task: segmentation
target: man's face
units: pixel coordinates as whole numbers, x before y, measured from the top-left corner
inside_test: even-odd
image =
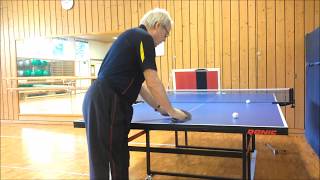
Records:
[[[169,35],[171,29],[170,27],[168,28],[163,25],[159,24],[157,24],[152,34],[154,40],[155,46],[155,47],[166,40],[166,39]]]

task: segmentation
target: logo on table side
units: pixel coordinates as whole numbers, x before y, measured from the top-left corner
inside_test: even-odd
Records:
[[[259,130],[255,129],[257,130],[251,129],[250,128],[247,132],[247,134],[252,135],[258,134],[267,135],[276,135],[277,134],[277,130]]]

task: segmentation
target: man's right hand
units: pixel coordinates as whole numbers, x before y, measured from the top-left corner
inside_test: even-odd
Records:
[[[188,119],[188,115],[181,110],[176,108],[172,108],[174,109],[170,112],[169,113],[170,116],[175,119],[180,120],[184,120]]]

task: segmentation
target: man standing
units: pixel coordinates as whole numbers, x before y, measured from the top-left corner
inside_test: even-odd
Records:
[[[85,120],[89,154],[90,172],[90,179],[109,179],[109,168],[111,168],[112,180],[123,180],[128,179],[129,156],[128,143],[128,136],[133,110],[132,105],[135,101],[139,93],[146,102],[157,111],[163,115],[168,115],[178,120],[183,120],[187,118],[187,114],[180,110],[173,107],[169,101],[164,87],[158,76],[155,60],[155,47],[166,40],[171,29],[172,21],[168,12],[163,9],[156,8],[146,13],[142,19],[138,28],[130,29],[121,34],[113,44],[104,59],[98,74],[98,78],[89,89],[85,96],[83,104],[83,115]]]

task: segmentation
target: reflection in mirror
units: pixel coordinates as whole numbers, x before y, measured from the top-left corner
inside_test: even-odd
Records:
[[[10,90],[18,91],[19,95],[19,100],[20,114],[71,114],[82,115],[81,107],[84,95],[88,88],[96,77],[103,59],[115,38],[117,34],[100,34],[98,35],[88,35],[69,37],[56,37],[18,40],[16,43],[17,55],[17,77],[10,80],[17,80],[18,84],[18,88],[11,88]]]

